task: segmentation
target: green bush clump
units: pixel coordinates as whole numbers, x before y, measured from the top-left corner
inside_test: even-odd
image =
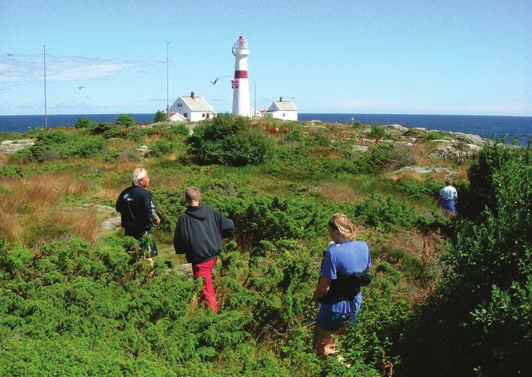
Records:
[[[165,121],[167,118],[167,114],[164,112],[160,110],[159,110],[155,113],[154,118],[154,123],[157,123]]]
[[[90,129],[94,128],[94,124],[90,119],[86,118],[78,118],[75,125],[75,128],[82,129]]]
[[[420,217],[413,208],[408,206],[406,202],[400,203],[391,196],[385,199],[379,195],[375,194],[370,194],[369,198],[355,205],[355,211],[357,218],[364,222],[365,224],[385,232],[389,232],[394,227],[401,229],[409,229],[417,225]]]
[[[378,124],[374,124],[372,125],[371,126],[371,130],[368,136],[374,138],[380,137],[384,137],[386,136],[386,132],[383,126]]]
[[[52,130],[40,129],[34,136],[35,141],[34,145],[21,151],[15,155],[13,159],[25,162],[25,163],[59,160],[66,158],[75,157],[85,158],[86,157],[100,155],[107,145],[104,139],[97,137],[84,137],[80,135],[72,135],[63,130]]]
[[[532,364],[527,356],[532,346],[532,326],[530,320],[532,297],[532,167],[530,163],[530,151],[509,148],[494,145],[486,148],[478,155],[469,172],[470,185],[462,187],[460,194],[460,206],[451,225],[451,237],[448,242],[449,253],[443,256],[449,268],[437,288],[437,297],[419,310],[414,317],[402,327],[403,340],[395,342],[397,347],[403,347],[403,361],[397,372],[401,375],[425,375],[437,368],[442,375],[485,376],[505,376],[528,375],[532,373]]]
[[[447,138],[448,138],[449,134],[445,132],[441,131],[431,131],[427,133],[423,138],[424,141],[443,140]]]
[[[392,145],[379,144],[379,145],[370,149],[368,153],[363,153],[355,160],[355,164],[357,167],[357,171],[362,174],[377,174],[392,166],[397,159],[399,155]]]
[[[268,137],[266,132],[260,129],[251,127],[251,123],[249,118],[218,114],[212,121],[203,123],[196,127],[193,135],[186,140],[186,144],[190,147],[190,154],[198,156],[198,160],[200,164],[218,164],[232,166],[258,165],[263,163],[270,154],[273,143]]]
[[[135,125],[136,123],[134,119],[129,115],[124,114],[120,114],[117,118],[117,124],[126,127],[124,128],[129,128]]]
[[[303,139],[303,134],[299,128],[294,128],[285,136],[285,140],[289,142],[301,142]]]
[[[401,180],[394,183],[394,188],[400,192],[406,195],[406,197],[416,200],[425,198],[428,199],[435,199],[439,196],[439,192],[441,188],[441,184],[437,182],[432,181],[428,182],[412,182]]]
[[[160,157],[171,152],[173,152],[172,151],[174,147],[172,144],[165,140],[158,140],[148,149],[150,149],[146,156],[159,157]]]

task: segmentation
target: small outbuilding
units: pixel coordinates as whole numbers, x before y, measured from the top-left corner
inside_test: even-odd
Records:
[[[202,96],[197,96],[192,91],[190,96],[181,96],[173,103],[169,110],[170,116],[170,120],[175,121],[185,121],[196,122],[209,119],[214,118],[216,114],[208,102]]]
[[[265,117],[275,118],[285,120],[298,121],[298,110],[293,101],[289,100],[283,100],[282,96],[278,101],[274,101],[268,109],[263,115]]]

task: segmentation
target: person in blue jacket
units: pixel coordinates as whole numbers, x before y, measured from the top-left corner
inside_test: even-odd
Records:
[[[368,269],[372,266],[370,250],[366,242],[355,240],[357,231],[351,220],[345,214],[334,214],[328,222],[328,231],[332,241],[328,246],[325,252],[318,285],[313,296],[319,303],[319,311],[316,319],[314,337],[314,351],[321,357],[325,357],[336,352],[333,336],[341,334],[349,324],[354,324],[362,303],[362,295],[360,287],[369,283]]]
[[[205,302],[207,307],[211,307],[218,314],[218,307],[212,281],[212,270],[223,247],[223,239],[232,236],[234,229],[234,223],[216,210],[201,203],[201,193],[197,187],[189,187],[185,193],[186,211],[179,217],[174,234],[174,247],[176,254],[185,254],[187,262],[192,264],[193,275],[195,279],[204,277],[205,281],[200,298],[200,303]]]

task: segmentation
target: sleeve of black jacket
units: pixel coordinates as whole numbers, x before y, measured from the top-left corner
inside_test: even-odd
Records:
[[[234,222],[230,219],[227,218],[220,213],[216,211],[218,216],[219,216],[219,226],[220,232],[222,239],[228,238],[232,236],[234,231]]]

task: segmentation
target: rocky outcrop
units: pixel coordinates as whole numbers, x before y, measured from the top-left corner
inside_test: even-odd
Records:
[[[34,145],[34,141],[30,139],[21,139],[19,140],[5,140],[0,143],[0,151],[5,153],[6,154],[13,154],[22,149],[26,147],[28,147]]]

